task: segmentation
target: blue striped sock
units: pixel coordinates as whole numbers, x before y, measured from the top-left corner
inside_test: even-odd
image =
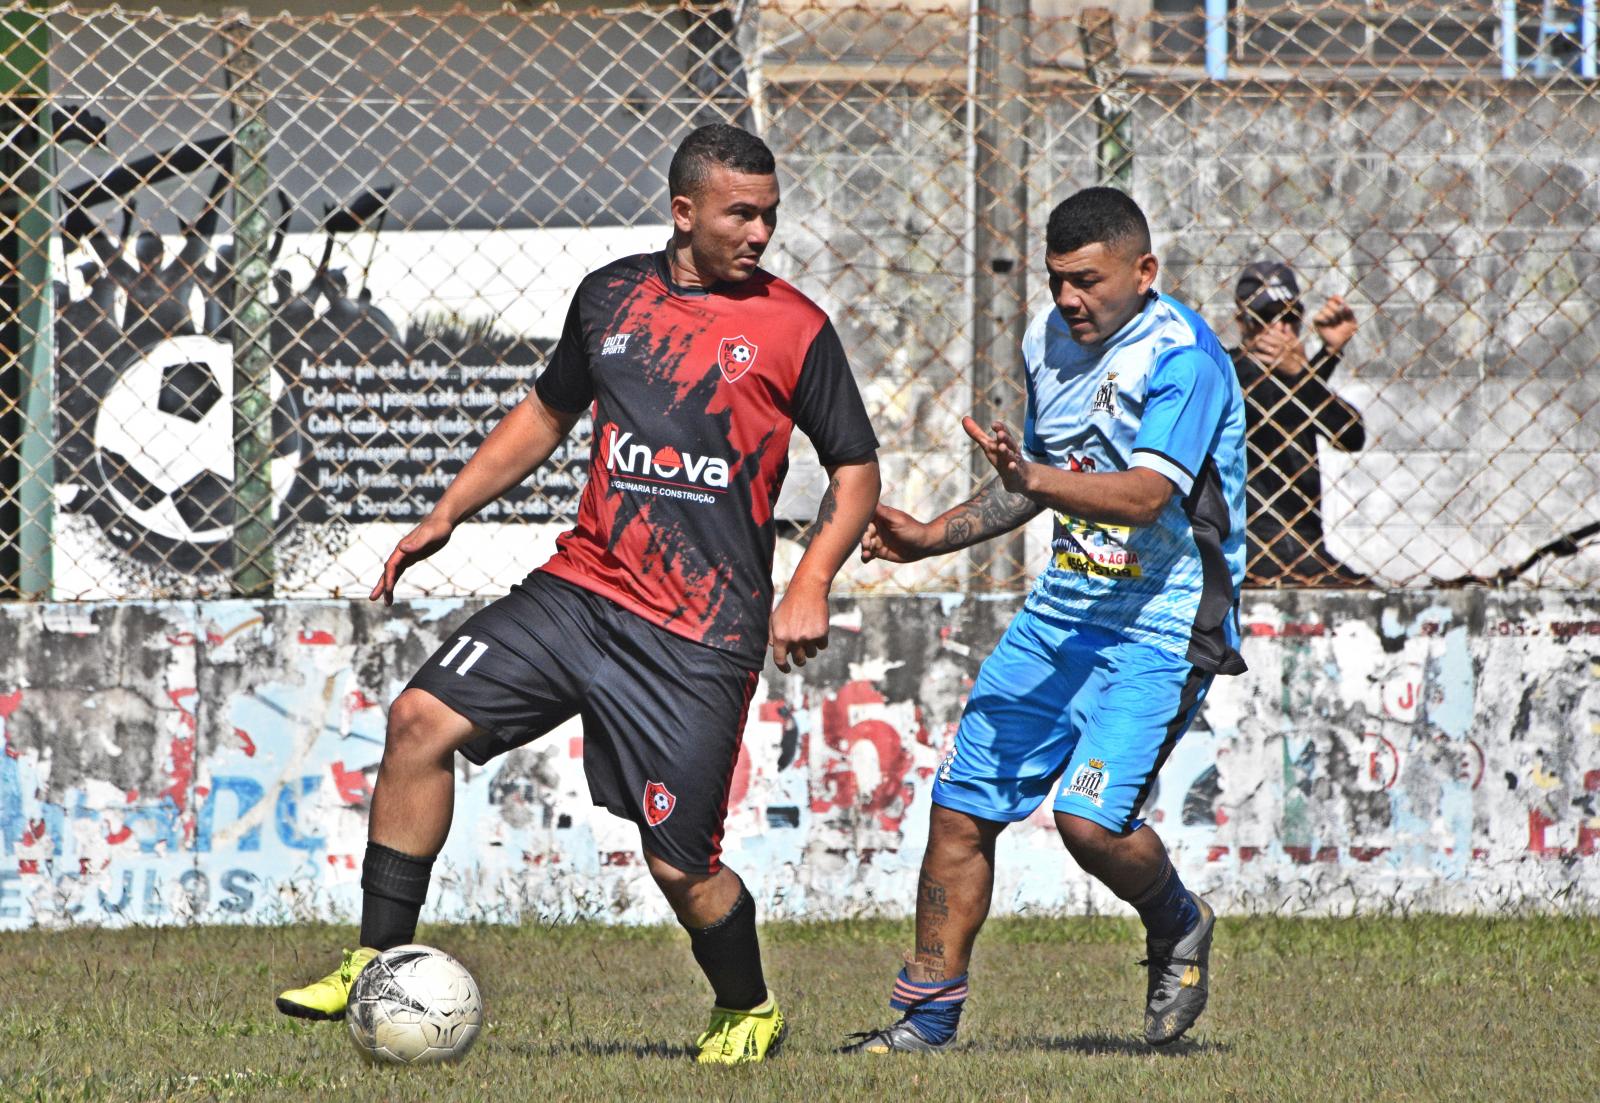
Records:
[[[955,1036],[968,991],[967,974],[941,981],[924,984],[912,981],[903,967],[897,978],[889,1005],[892,1009],[904,1012],[904,1018],[930,1044],[941,1045]]]
[[[1200,917],[1192,897],[1169,860],[1155,880],[1140,896],[1130,901],[1139,914],[1150,937],[1166,941],[1176,941],[1193,929]]]

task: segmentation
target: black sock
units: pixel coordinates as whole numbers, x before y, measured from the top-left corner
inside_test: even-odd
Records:
[[[694,956],[712,986],[717,1006],[735,1010],[746,1010],[759,1006],[767,997],[756,928],[756,909],[753,899],[741,882],[739,897],[727,914],[707,927],[697,929],[685,926],[688,931]]]
[[[363,893],[360,945],[382,951],[413,942],[421,908],[425,901],[434,858],[412,856],[369,841],[364,858],[361,882]]]

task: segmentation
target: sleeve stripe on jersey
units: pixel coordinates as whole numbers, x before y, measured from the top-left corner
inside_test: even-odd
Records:
[[[1193,489],[1193,475],[1174,459],[1152,449],[1136,449],[1131,459],[1131,466],[1150,469],[1164,476],[1174,483],[1183,494],[1187,495]]]

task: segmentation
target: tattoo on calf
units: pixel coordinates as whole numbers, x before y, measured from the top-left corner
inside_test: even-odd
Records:
[[[929,982],[947,980],[946,950],[942,927],[949,914],[947,890],[944,885],[924,873],[919,877],[915,961],[924,973],[924,980]]]

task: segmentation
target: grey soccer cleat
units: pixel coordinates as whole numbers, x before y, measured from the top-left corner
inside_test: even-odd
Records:
[[[1147,1003],[1145,1014],[1145,1039],[1150,1045],[1161,1046],[1175,1041],[1191,1028],[1205,1008],[1208,1000],[1208,961],[1215,922],[1214,911],[1201,897],[1190,893],[1199,914],[1199,920],[1190,932],[1174,942],[1147,938],[1147,958],[1139,963],[1148,969]]]
[[[954,1035],[943,1043],[935,1044],[926,1040],[913,1028],[908,1020],[903,1019],[886,1028],[850,1034],[838,1052],[844,1054],[887,1054],[897,1052],[926,1053],[942,1053],[953,1047],[955,1042]]]

